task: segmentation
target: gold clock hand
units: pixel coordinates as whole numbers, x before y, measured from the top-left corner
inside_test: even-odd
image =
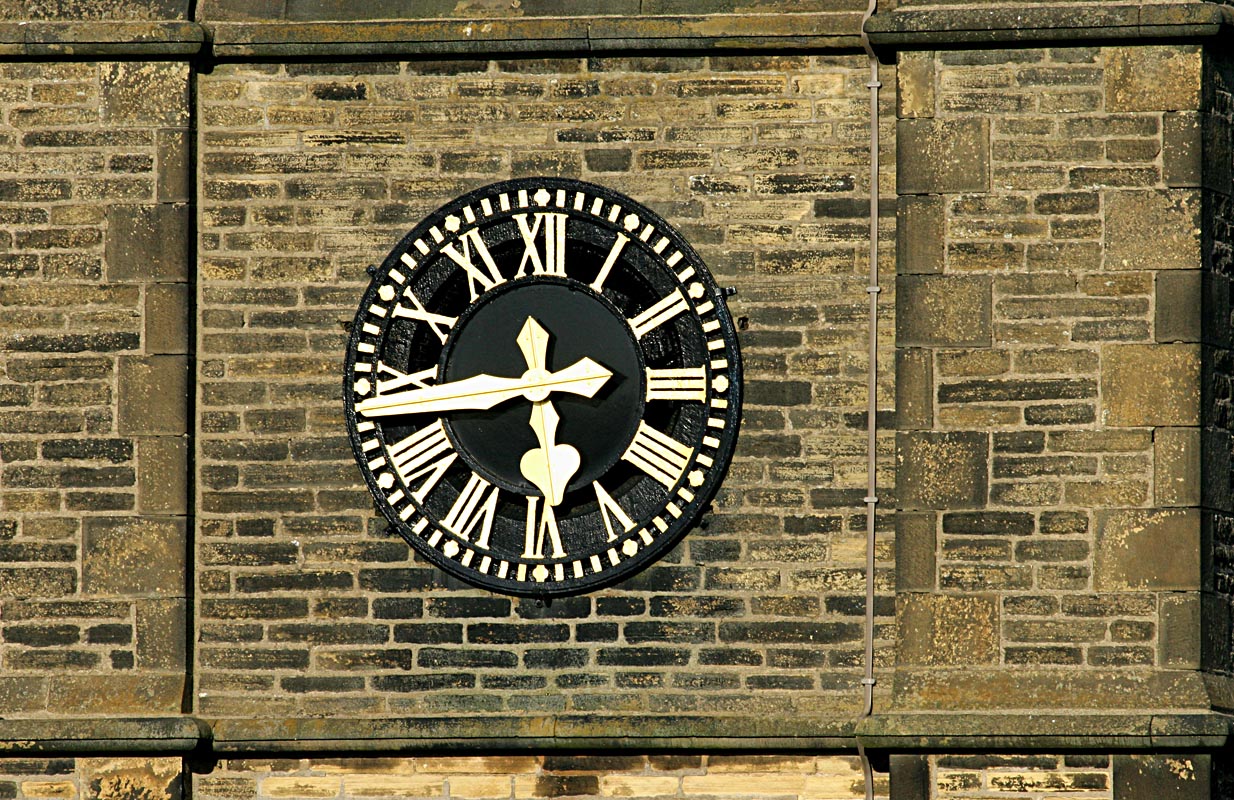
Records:
[[[519,379],[482,374],[438,385],[377,396],[356,404],[356,411],[366,417],[374,417],[410,413],[433,413],[456,410],[485,410],[521,395],[533,400],[541,400],[552,392],[565,392],[591,398],[613,373],[589,358],[584,358],[553,374],[540,370],[528,370]]]
[[[526,452],[520,460],[520,469],[524,477],[541,491],[548,505],[555,506],[561,503],[567,484],[580,467],[581,459],[578,451],[572,445],[555,443],[556,431],[560,418],[550,401],[534,402],[531,412],[530,425],[535,433],[540,446]]]

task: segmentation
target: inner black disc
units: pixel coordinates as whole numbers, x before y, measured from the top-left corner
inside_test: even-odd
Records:
[[[604,475],[620,458],[633,438],[642,415],[644,399],[644,369],[638,345],[626,322],[606,300],[582,285],[562,279],[544,277],[507,284],[479,300],[455,327],[442,353],[446,383],[481,374],[518,378],[529,368],[516,339],[530,316],[548,332],[547,369],[554,373],[588,357],[613,373],[591,399],[558,390],[547,397],[560,417],[555,443],[571,445],[579,451],[581,465],[566,489],[572,491]],[[530,425],[532,402],[520,396],[485,411],[454,411],[446,415],[446,428],[458,452],[476,473],[498,486],[527,496],[539,492],[521,473],[520,464],[523,454],[540,445]]]

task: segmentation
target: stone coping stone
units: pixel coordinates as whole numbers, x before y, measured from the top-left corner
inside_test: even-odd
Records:
[[[70,718],[0,719],[0,755],[8,756],[26,753],[55,754],[162,754],[188,753],[197,749],[210,738],[209,725],[196,718],[182,714],[178,716],[135,718],[100,717]]]
[[[194,56],[202,50],[206,40],[204,29],[197,23],[185,21],[85,21],[79,22],[0,22],[0,56],[47,56],[64,57],[140,55],[173,55]]]
[[[817,12],[633,17],[577,17],[459,20],[316,22],[207,23],[214,56],[221,59],[235,58],[346,55],[383,55],[553,52],[557,53],[679,49],[781,49],[860,48],[861,13],[851,12]]]
[[[656,752],[855,752],[859,740],[867,749],[900,752],[1002,751],[1007,752],[1214,750],[1226,746],[1234,717],[1220,713],[1184,710],[1131,713],[970,713],[936,712],[876,714],[868,718],[619,716],[575,715],[517,718],[227,718],[208,721],[187,715],[140,718],[62,718],[0,719],[0,754],[208,754],[356,752],[413,752],[417,753],[563,751]]]
[[[1032,751],[1109,750],[1133,750],[1156,751],[1171,749],[1209,750],[1223,748],[1228,741],[1234,717],[1215,712],[1107,713],[1061,713],[1039,712],[994,714],[978,713],[925,712],[876,715],[861,721],[857,729],[857,736],[866,748],[902,752]]]
[[[963,43],[976,44],[1107,39],[1174,38],[1199,38],[1215,36],[1234,28],[1234,8],[1216,3],[1191,2],[1156,4],[1086,4],[1027,7],[1021,4],[995,5],[977,8],[915,10],[903,8],[874,15],[866,25],[866,30],[874,46],[882,48],[925,48]]]

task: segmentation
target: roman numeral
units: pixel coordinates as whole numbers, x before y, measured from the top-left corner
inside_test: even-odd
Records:
[[[452,242],[441,249],[444,253],[467,273],[469,289],[473,303],[484,292],[505,281],[478,231],[473,228],[458,239],[462,244],[462,253]],[[476,267],[474,259],[477,255],[488,273],[486,274]],[[479,292],[475,291],[477,283],[483,287]]]
[[[590,285],[593,290],[598,293],[602,292],[603,285],[629,239],[625,234],[618,233],[616,239],[596,277]]]
[[[636,338],[640,339],[646,334],[689,308],[687,301],[678,288],[629,321]]]
[[[679,481],[689,463],[693,450],[669,436],[641,422],[634,439],[622,458],[665,486],[670,489]]]
[[[696,367],[661,369],[646,368],[647,383],[646,400],[680,400],[705,401],[707,394],[706,369],[702,366]]]
[[[525,248],[516,277],[523,277],[526,273],[527,263],[531,263],[532,273],[565,276],[566,230],[567,215],[558,213],[536,213],[532,225],[528,225],[527,214],[514,214]],[[542,229],[542,249],[537,241]]]
[[[618,538],[613,523],[614,517],[620,525],[623,533],[632,530],[636,525],[618,504],[597,481],[593,481],[592,486],[596,494],[604,525],[608,535],[608,541],[613,541]]]
[[[400,389],[409,384],[422,388],[427,388],[430,381],[435,380],[436,368],[430,368],[409,374],[390,367],[379,361],[377,365],[377,393],[381,394]]]
[[[546,536],[551,546],[551,557],[562,558],[567,555],[562,545],[553,505],[545,502],[540,513],[537,512],[542,498],[536,496],[528,496],[527,517],[523,558],[544,559],[544,547]]]
[[[480,533],[473,543],[479,548],[487,549],[497,505],[499,489],[473,472],[442,523],[446,527],[462,538],[468,540],[473,530],[479,525]]]
[[[389,447],[389,453],[394,467],[403,481],[409,488],[416,483],[422,481],[412,495],[420,503],[438,482],[457,457],[445,432],[442,420],[438,419],[432,424],[427,426]]]
[[[411,307],[409,308],[401,303],[396,305],[393,310],[393,316],[419,320],[427,324],[444,344],[448,336],[450,330],[457,321],[457,317],[449,317],[430,312],[412,291],[409,286],[403,293],[404,297],[410,300]]]

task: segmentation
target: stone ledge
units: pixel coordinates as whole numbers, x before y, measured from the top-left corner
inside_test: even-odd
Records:
[[[91,21],[85,22],[0,22],[0,56],[55,57],[109,56],[134,55],[191,57],[200,53],[205,43],[205,31],[197,23],[182,21],[148,22]]]
[[[9,756],[24,754],[174,754],[192,752],[210,739],[209,728],[203,721],[188,716],[139,718],[0,719],[0,755]]]
[[[866,748],[899,752],[1024,752],[1088,750],[1096,752],[1138,750],[1157,752],[1167,749],[1202,750],[1219,749],[1227,743],[1234,718],[1219,713],[1061,713],[986,714],[937,712],[876,715],[860,722],[856,734]]]
[[[899,9],[874,15],[865,27],[873,46],[880,48],[926,48],[956,44],[999,44],[1101,39],[1200,38],[1215,36],[1234,27],[1234,8],[1214,3],[1183,2],[1164,4],[1107,4],[1057,5],[1026,8],[1022,5],[948,9]]]
[[[510,20],[455,20],[276,23],[208,23],[214,56],[221,59],[303,56],[403,56],[433,54],[583,53],[673,49],[688,50],[860,48],[860,12],[826,12],[790,14],[735,14],[628,18],[616,17],[525,18]]]

